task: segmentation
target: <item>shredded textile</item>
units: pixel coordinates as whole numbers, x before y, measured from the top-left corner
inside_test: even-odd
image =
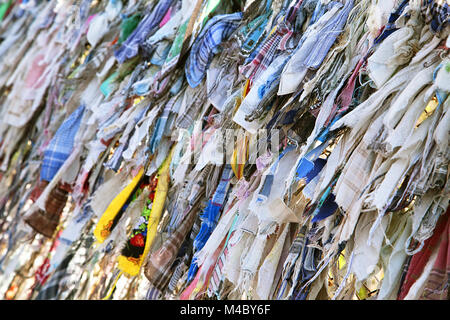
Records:
[[[450,42],[449,1],[440,0],[203,0],[11,1],[0,1],[0,299],[61,300],[228,300],[449,300],[450,161]]]

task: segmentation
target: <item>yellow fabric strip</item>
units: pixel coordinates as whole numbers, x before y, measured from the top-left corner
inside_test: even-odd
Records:
[[[232,157],[230,164],[233,171],[237,179],[241,179],[243,177],[243,173],[246,161],[247,161],[248,157],[248,148],[249,140],[247,136],[246,135],[243,137],[238,137],[238,141],[236,143],[237,145],[233,152]]]
[[[133,179],[113,200],[109,205],[98,222],[94,231],[94,236],[96,237],[97,241],[101,243],[109,236],[111,232],[110,228],[112,224],[114,219],[127,200],[134,189],[140,180],[144,172],[144,168],[141,168],[137,175]]]
[[[128,257],[121,255],[118,258],[118,268],[131,276],[135,276],[138,275],[141,267],[145,258],[148,254],[157,233],[157,228],[164,209],[164,205],[169,186],[170,177],[169,173],[169,169],[174,149],[174,147],[172,147],[171,151],[158,171],[158,181],[155,192],[155,195],[150,214],[147,227],[147,236],[144,251],[139,259]]]
[[[120,278],[122,274],[122,272],[120,272],[117,276],[115,281],[114,282],[114,283],[109,292],[104,298],[101,299],[103,300],[109,300],[116,286],[118,281]]]

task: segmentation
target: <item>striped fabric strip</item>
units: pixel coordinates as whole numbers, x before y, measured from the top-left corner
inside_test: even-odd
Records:
[[[223,281],[224,281],[223,268],[229,252],[229,247],[230,245],[229,240],[234,234],[236,230],[236,226],[239,216],[238,212],[234,218],[232,224],[228,233],[227,237],[222,253],[220,254],[213,271],[208,288],[208,296],[216,295],[219,300],[221,297],[221,292]]]

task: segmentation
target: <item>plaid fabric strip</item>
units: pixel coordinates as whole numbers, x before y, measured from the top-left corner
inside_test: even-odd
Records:
[[[208,288],[208,292],[209,296],[216,295],[220,300],[221,291],[224,279],[223,268],[229,252],[230,243],[229,240],[234,234],[236,230],[235,226],[238,219],[238,214],[234,218],[233,223],[228,233],[226,241],[224,248],[217,261],[212,273],[209,284]]]
[[[161,296],[161,292],[156,288],[154,287],[150,287],[147,292],[146,296],[146,300],[159,300]]]
[[[170,268],[174,261],[180,248],[188,233],[191,230],[195,220],[197,211],[195,210],[190,210],[190,211],[181,224],[172,235],[168,238],[160,249],[152,254],[145,269],[145,274],[154,287],[162,291],[164,290],[171,277],[173,269]]]
[[[253,79],[263,71],[267,69],[270,64],[276,57],[276,53],[282,36],[284,32],[288,32],[288,29],[282,29],[278,28],[272,33],[271,33],[258,51],[254,59],[249,63],[240,68],[240,73],[249,79]]]
[[[256,50],[254,54],[251,54],[247,60],[252,59],[251,61],[240,68],[239,72],[247,78],[251,80],[260,75],[272,62],[281,52],[287,49],[289,40],[292,38],[293,31],[292,24],[295,20],[296,14],[303,0],[299,0],[294,6],[290,7],[285,17],[282,18],[279,24],[275,26],[266,38]]]
[[[44,156],[40,174],[41,180],[51,181],[54,176],[69,156],[72,151],[74,144],[74,140],[80,126],[85,107],[81,105],[63,122],[57,131],[44,152]]]
[[[114,152],[114,153],[110,160],[106,163],[103,165],[107,168],[114,171],[114,172],[118,172],[119,169],[123,159],[122,156],[122,155],[124,151],[129,146],[126,144],[122,144],[118,146],[118,147]]]
[[[114,152],[113,156],[111,158],[108,162],[104,164],[105,167],[110,169],[116,172],[118,171],[122,163],[123,159],[123,152],[128,148],[129,142],[132,136],[133,128],[131,132],[122,135],[121,139],[124,139],[124,141],[119,140],[121,143]],[[143,109],[135,116],[129,120],[130,123],[134,123],[135,126],[143,117],[146,113],[148,111],[149,107]],[[127,132],[126,127],[121,128]]]
[[[434,32],[438,32],[446,28],[448,24],[449,20],[449,1],[443,1],[439,2],[435,0],[427,0],[423,2],[421,10],[422,13],[425,18],[425,22],[431,26],[431,28]]]
[[[299,270],[299,268],[296,268],[297,264],[298,258],[302,256],[303,248],[305,247],[306,239],[306,226],[302,226],[298,232],[290,248],[289,253],[285,261],[283,268],[283,275],[281,284],[278,292],[277,299],[282,299],[286,292],[288,285],[292,287],[294,286],[293,280],[298,277],[294,274],[295,269]]]
[[[191,186],[189,196],[187,200],[189,205],[192,206],[197,203],[197,202],[204,193],[206,189],[207,180],[213,168],[213,164],[207,164],[200,174],[198,178]]]
[[[215,266],[210,279],[208,289],[208,295],[210,296],[215,295],[219,297],[220,297],[220,290],[224,279],[223,272],[223,268],[228,252],[228,247],[225,247],[225,249],[220,255]]]
[[[179,261],[179,263],[175,266],[174,271],[170,279],[169,283],[167,287],[167,291],[172,292],[176,289],[177,285],[179,280],[187,269],[187,264],[183,261]]]
[[[150,14],[146,15],[136,28],[130,35],[125,42],[123,42],[120,48],[114,52],[115,57],[120,64],[131,58],[135,57],[138,53],[140,45],[145,42],[146,39],[159,28],[159,24],[167,12],[173,1],[174,0],[160,0],[156,5]]]
[[[201,220],[197,218],[195,221],[188,239],[183,243],[181,251],[185,248],[185,252],[179,254],[180,260],[178,260],[178,265],[176,265],[174,273],[171,278],[168,285],[167,289],[170,291],[174,291],[177,287],[181,278],[185,273],[187,269],[188,271],[189,262],[191,259],[191,255],[193,247],[192,244],[200,229]]]
[[[157,120],[150,142],[150,151],[153,155],[154,154],[158,145],[161,140],[164,133],[169,116],[172,112],[172,108],[175,102],[177,97],[175,96],[169,99],[164,108],[162,113]]]
[[[191,103],[186,109],[184,113],[180,114],[179,115],[176,121],[176,127],[179,128],[188,129],[194,122],[198,115],[201,110],[204,100],[205,102],[206,94],[205,89],[196,91]]]
[[[196,205],[204,194],[206,185],[206,181],[212,169],[212,165],[210,164],[204,168],[198,176],[193,182],[187,181],[182,190],[180,194],[174,207],[174,212],[172,216],[171,220],[166,231],[170,234],[176,230],[179,226],[181,222],[184,218],[186,214],[185,205],[189,206],[191,208]]]
[[[230,183],[233,173],[230,165],[226,165],[223,171],[221,179],[212,199],[212,202],[214,205],[223,206],[225,199],[226,194],[227,194]]]
[[[98,70],[99,68],[105,60],[109,53],[109,48],[106,46],[102,45],[97,49],[94,50],[96,51],[91,51],[83,64],[86,69],[93,70]],[[80,72],[77,76],[80,76],[84,73]]]
[[[199,85],[203,78],[214,54],[218,52],[218,46],[232,34],[237,29],[242,18],[242,13],[240,12],[231,14],[217,15],[207,22],[202,31],[196,39],[192,46],[190,53],[185,66],[185,72],[188,83],[191,87],[195,87]]]
[[[350,12],[353,7],[353,0],[348,0],[345,4],[343,8],[334,17],[329,20],[321,31],[322,36],[318,38],[318,41],[304,61],[304,65],[310,68],[314,68],[315,69],[319,67],[326,56],[329,50],[337,38],[343,30]]]
[[[62,262],[55,271],[39,292],[35,300],[57,300],[59,296],[60,288],[64,286],[71,274],[67,272],[67,268],[75,253],[72,252],[66,256]]]

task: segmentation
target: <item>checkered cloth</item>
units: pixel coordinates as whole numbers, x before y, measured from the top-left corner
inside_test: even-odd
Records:
[[[186,108],[182,114],[179,114],[176,120],[176,128],[188,129],[194,122],[197,118],[202,108],[204,102],[206,98],[206,93],[203,86],[197,88],[202,90],[196,90],[190,98],[189,104]]]
[[[41,180],[51,181],[60,168],[71,153],[74,145],[74,140],[80,126],[83,114],[85,109],[84,105],[81,105],[63,122],[57,131],[44,152],[44,156],[40,174]]]
[[[219,15],[215,16],[206,23],[198,37],[195,39],[185,66],[185,72],[188,83],[193,88],[199,85],[206,73],[206,71],[213,57],[218,51],[219,45],[229,37],[237,28],[242,19],[242,15],[241,11],[236,13]]]
[[[40,290],[35,300],[58,300],[60,292],[60,288],[65,285],[69,278],[70,278],[71,274],[67,272],[67,268],[69,264],[74,256],[75,252],[70,252],[64,259],[62,262],[51,276],[50,278]]]
[[[301,6],[302,0],[296,2],[294,6],[290,7],[286,15],[281,20],[278,25],[275,26],[265,39],[250,55],[246,60],[245,65],[240,68],[240,73],[249,79],[253,79],[261,74],[271,64],[273,60],[281,54],[281,52],[292,46],[292,41],[293,28],[292,26],[299,8]]]
[[[347,21],[347,19],[354,4],[353,0],[347,0],[340,11],[330,19],[326,23],[320,31],[320,34],[316,41],[314,46],[308,53],[303,61],[303,65],[309,68],[315,69],[319,68],[329,51],[331,47],[335,42],[337,38],[342,32]]]
[[[247,64],[240,68],[240,73],[244,75],[246,78],[251,79],[255,78],[268,68],[268,67],[277,56],[281,53],[280,48],[280,44],[284,36],[285,37],[289,37],[291,34],[289,27],[283,22],[274,32],[267,37],[265,41],[261,43],[260,47],[255,50],[255,54],[253,59]],[[248,57],[251,58],[252,56]]]
[[[223,270],[229,254],[230,250],[231,244],[228,240],[235,234],[236,230],[236,223],[239,217],[237,214],[234,218],[232,225],[227,235],[226,241],[223,249],[221,253],[218,258],[213,270],[209,283],[207,291],[210,297],[214,295],[220,300],[222,291],[224,287],[223,285],[225,280],[225,276]]]
[[[307,227],[303,225],[298,232],[294,240],[291,245],[288,255],[284,263],[283,268],[282,280],[278,290],[277,296],[277,300],[283,299],[288,293],[286,289],[294,287],[297,282],[300,269],[299,267],[301,263],[302,255],[305,247],[306,241],[306,235]]]
[[[162,294],[161,291],[156,288],[152,286],[151,285],[147,292],[145,299],[148,300],[160,300]]]
[[[170,98],[168,102],[166,104],[161,115],[160,115],[156,121],[155,127],[150,140],[150,150],[151,154],[154,154],[162,138],[165,131],[167,122],[168,122],[169,116],[172,112],[172,109],[175,102],[177,98],[176,96]]]
[[[212,165],[208,164],[194,179],[186,179],[183,188],[180,192],[178,196],[175,204],[173,208],[172,215],[171,219],[167,227],[167,231],[169,235],[176,231],[189,211],[187,208],[191,208],[199,203],[201,199],[205,194],[207,180],[210,173],[212,169]]]
[[[425,22],[430,24],[431,28],[434,32],[438,32],[444,29],[448,25],[449,19],[449,4],[447,0],[439,2],[432,0],[425,0],[422,5],[421,12],[425,18]]]
[[[122,44],[120,48],[114,52],[115,57],[120,64],[131,58],[135,57],[138,53],[140,45],[144,43],[147,38],[152,34],[158,30],[160,22],[166,14],[169,8],[172,4],[173,0],[160,0],[156,5],[150,14],[147,14],[137,27]]]
[[[169,292],[173,292],[177,287],[185,272],[188,268],[193,248],[192,244],[194,240],[200,229],[201,220],[197,217],[190,233],[189,238],[186,238],[181,248],[177,258],[174,264],[174,272],[168,284],[167,289]]]
[[[191,230],[197,216],[197,210],[190,209],[190,211],[179,226],[164,243],[160,249],[151,254],[151,256],[145,268],[145,275],[154,287],[161,291],[165,289],[171,277],[174,270],[170,267],[173,265],[179,250],[189,231]]]

